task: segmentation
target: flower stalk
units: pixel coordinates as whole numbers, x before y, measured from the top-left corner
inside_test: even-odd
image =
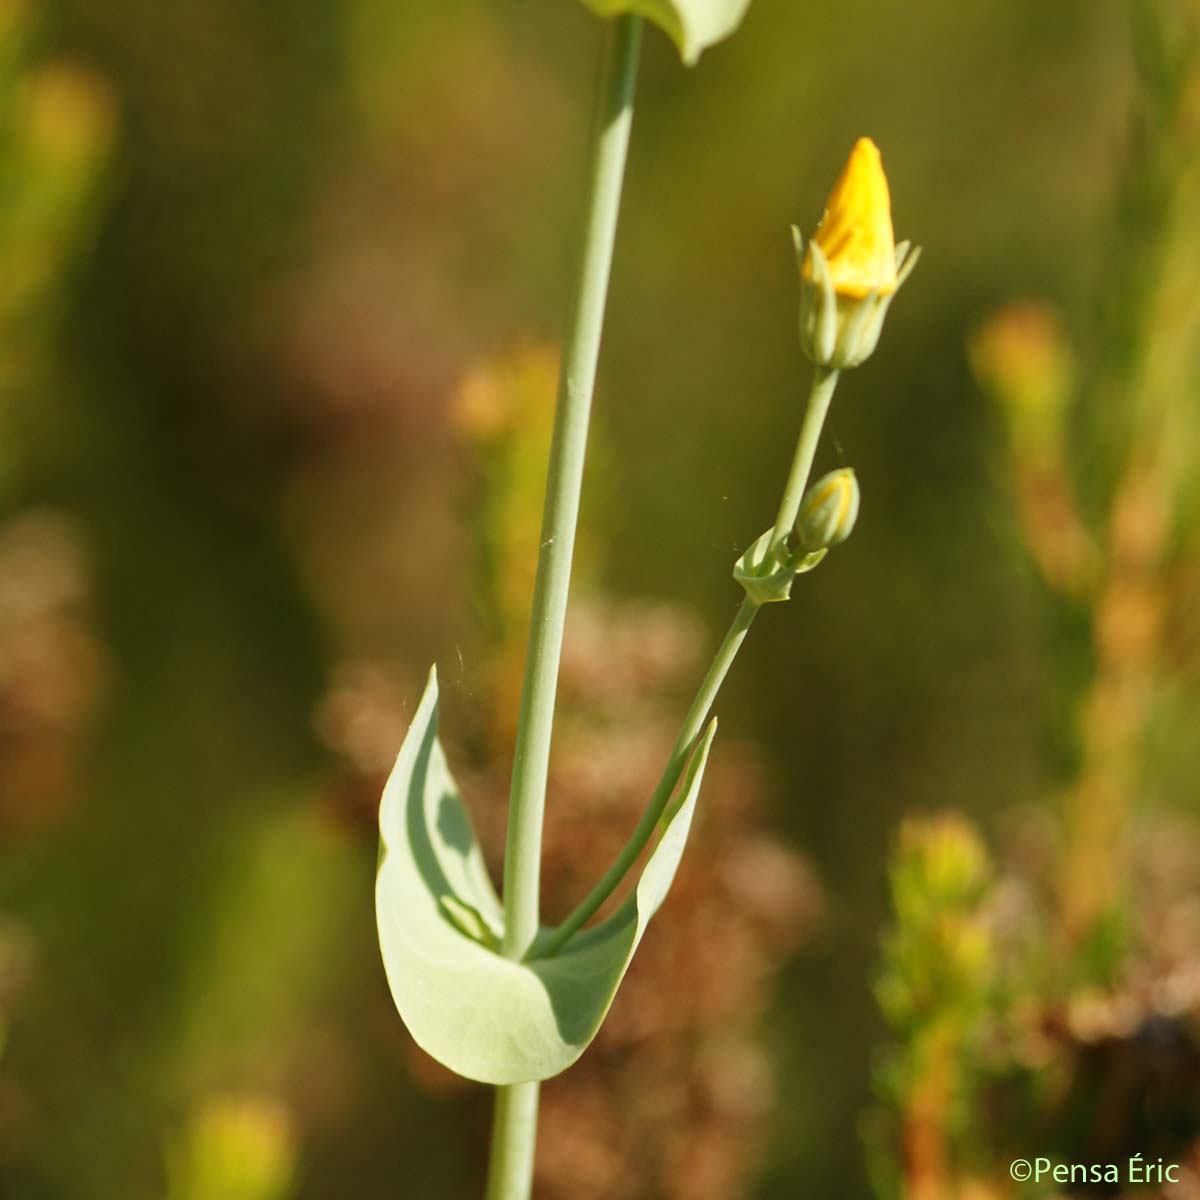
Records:
[[[778,557],[795,525],[805,493],[823,428],[839,377],[838,370],[816,365],[804,420],[774,526],[771,542],[771,550]]]
[[[668,805],[719,692],[755,618],[764,601],[748,590],[691,704],[661,778],[639,822],[620,854],[587,896],[551,934],[536,947],[536,957],[548,957],[561,950],[613,894],[646,847]],[[836,385],[838,372],[817,367],[798,442],[772,539],[772,559],[777,567],[787,558],[786,543],[800,509],[820,437]]]
[[[749,589],[723,639],[689,709],[662,776],[638,824],[621,853],[586,897],[553,932],[536,947],[536,957],[549,957],[563,948],[615,891],[647,845],[665,811],[725,679],[764,601]],[[837,382],[838,372],[817,367],[789,476],[773,533],[769,565],[777,571],[789,556],[785,546],[799,512],[821,434]]]
[[[560,950],[593,916],[620,884],[650,840],[673,794],[696,743],[704,728],[710,710],[761,605],[748,594],[740,606],[696,694],[659,782],[637,826],[617,858],[586,897],[537,949],[537,957],[548,957]]]
[[[733,570],[746,595],[691,705],[660,781],[629,841],[601,879],[568,917],[533,948],[531,957],[549,957],[562,950],[615,891],[644,850],[662,818],[712,706],[761,605],[788,599],[794,577],[817,566],[829,548],[848,537],[858,507],[858,488],[852,472],[844,472],[852,486],[852,502],[839,530],[820,547],[790,546],[805,499],[814,460],[841,370],[861,364],[874,351],[891,298],[914,267],[920,251],[894,245],[889,191],[878,148],[868,139],[860,139],[827,201],[825,215],[806,253],[798,230],[793,229],[801,273],[801,343],[814,365],[812,384],[793,459],[773,527],[746,551]]]

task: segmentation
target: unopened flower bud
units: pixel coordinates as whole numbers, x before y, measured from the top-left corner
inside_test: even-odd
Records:
[[[853,530],[860,508],[860,488],[854,471],[848,467],[826,474],[808,489],[801,505],[795,529],[799,548],[806,553],[829,548],[844,542]]]
[[[827,201],[825,215],[806,247],[799,229],[792,227],[801,275],[800,337],[805,354],[817,365],[838,370],[857,366],[874,352],[890,302],[915,266],[921,252],[906,242],[895,246],[889,188],[878,149],[869,138],[859,139]]]

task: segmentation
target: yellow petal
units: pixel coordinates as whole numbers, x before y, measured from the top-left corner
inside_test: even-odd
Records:
[[[891,295],[896,289],[895,243],[891,215],[890,194],[879,151],[872,139],[862,137],[856,144],[840,177],[829,195],[824,216],[813,239],[825,254],[836,293],[850,298],[861,299],[876,291],[881,296]],[[806,264],[806,276],[810,276],[810,266]]]

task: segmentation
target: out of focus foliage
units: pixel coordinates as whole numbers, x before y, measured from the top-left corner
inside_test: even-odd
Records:
[[[281,1200],[290,1194],[295,1170],[294,1142],[287,1115],[268,1103],[247,1099],[218,1099],[199,1108],[168,1151],[167,1200]]]
[[[45,424],[48,393],[52,390],[52,346],[66,282],[95,221],[101,177],[113,140],[116,115],[112,94],[94,72],[76,62],[40,51],[41,14],[37,7],[13,1],[0,6],[0,829],[8,833],[39,822],[62,801],[70,786],[80,740],[88,725],[103,681],[103,654],[89,626],[90,585],[79,533],[67,515],[27,506],[34,431]]]
[[[1016,1156],[1052,1155],[1056,1161],[1126,1165],[1133,1155],[1185,1164],[1186,1179],[1162,1195],[1194,1195],[1200,1187],[1200,932],[1194,770],[1195,724],[1200,705],[1196,626],[1200,571],[1200,288],[1193,270],[1200,244],[1200,8],[1178,0],[1139,0],[1131,6],[1138,81],[1130,149],[1098,289],[1102,302],[1075,346],[1056,310],[1042,302],[1016,304],[991,316],[970,339],[971,364],[1006,425],[1008,477],[1021,545],[1046,616],[1046,654],[1059,700],[1047,729],[1052,746],[1043,796],[1029,795],[990,868],[978,837],[964,821],[931,820],[908,825],[893,855],[893,917],[877,991],[894,1037],[879,1077],[891,1118],[878,1111],[871,1123],[881,1194],[925,1199],[1018,1194],[1007,1167]],[[964,857],[976,862],[971,893],[947,894],[942,876]],[[1059,1194],[1049,1179],[1019,1195]]]
[[[0,830],[36,823],[63,801],[70,784],[80,740],[88,725],[104,679],[103,653],[89,626],[90,583],[80,536],[68,515],[27,506],[35,432],[54,420],[46,414],[52,385],[52,347],[63,294],[78,254],[96,222],[103,172],[114,138],[116,111],[111,92],[95,72],[77,62],[41,50],[43,15],[36,5],[11,0],[0,6]]]
[[[116,116],[113,95],[101,77],[81,63],[41,52],[43,14],[34,0],[6,0],[0,8],[0,246],[0,489],[0,496],[10,502],[18,483],[23,429],[35,419],[39,378],[65,278],[98,217],[98,187],[114,134]]]

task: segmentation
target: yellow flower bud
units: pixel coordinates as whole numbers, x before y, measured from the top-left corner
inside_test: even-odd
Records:
[[[806,354],[818,365],[835,371],[859,365],[875,350],[890,302],[915,265],[921,251],[908,243],[894,244],[890,194],[878,149],[869,138],[859,139],[828,199],[826,210],[814,237],[805,245],[798,229],[793,227],[802,283],[800,322],[801,342]]]
[[[872,140],[864,137],[858,140],[826,203],[826,209],[813,240],[825,256],[835,292],[840,296],[861,300],[874,293],[884,297],[893,294],[897,288],[896,251],[892,222],[890,193],[879,150]],[[805,268],[806,278],[812,279],[811,254]]]

